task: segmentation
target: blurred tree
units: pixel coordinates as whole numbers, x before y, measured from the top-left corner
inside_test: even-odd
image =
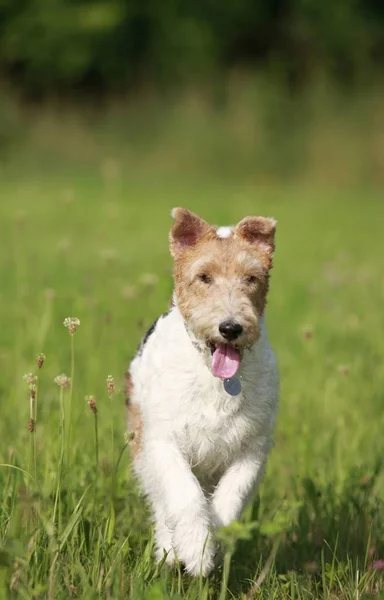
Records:
[[[264,67],[278,63],[290,82],[306,82],[319,67],[338,77],[351,81],[372,66],[381,67],[384,55],[384,3],[380,0],[229,0],[195,0],[189,3],[178,0],[41,0],[0,0],[0,70],[6,78],[16,81],[27,91],[43,93],[53,90],[91,85],[104,89],[117,86],[123,88],[145,79],[166,84],[184,82],[209,75],[215,70],[238,64]]]

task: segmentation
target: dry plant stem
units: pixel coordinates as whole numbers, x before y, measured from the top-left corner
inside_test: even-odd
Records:
[[[111,487],[112,485],[111,494],[113,500],[114,494],[115,479],[114,468],[114,452],[115,454],[114,447],[114,432],[113,411],[113,396],[112,394],[108,397],[110,398],[111,410],[111,454],[112,476]]]
[[[68,464],[70,461],[71,440],[72,424],[72,406],[73,392],[74,372],[75,368],[74,351],[74,334],[70,334],[71,342],[71,365],[70,386],[69,397],[68,410],[67,437],[68,441],[67,454],[67,458]]]
[[[96,472],[98,478],[99,464],[99,448],[98,429],[98,415],[96,412],[94,415],[95,436],[95,444],[96,464]]]
[[[37,479],[37,462],[36,439],[36,433],[37,411],[37,407],[38,389],[38,385],[36,385],[35,396],[31,399],[32,401],[31,414],[33,414],[32,418],[33,418],[34,423],[33,442],[33,452],[34,458],[33,462],[34,466],[34,477],[36,481]]]
[[[53,523],[55,523],[58,510],[60,511],[60,491],[62,480],[62,474],[64,459],[65,435],[65,423],[64,400],[64,390],[61,386],[60,391],[60,404],[61,426],[61,448],[58,469],[57,481],[57,485],[55,499],[53,517]]]
[[[32,424],[32,429],[30,426],[30,445],[29,468],[30,473],[32,470],[32,464],[34,468],[35,462],[35,449],[34,432],[33,427],[34,409],[33,394],[31,390],[30,393],[30,424]],[[36,477],[36,473],[34,470],[34,477]]]
[[[29,421],[30,441],[29,466],[29,472],[33,472],[33,477],[36,481],[37,469],[36,446],[36,435],[35,431],[36,423],[36,414],[37,392],[37,384],[30,384],[30,417]],[[32,479],[30,479],[28,485],[30,487]]]
[[[269,556],[267,560],[256,581],[249,590],[246,596],[246,600],[252,600],[256,594],[259,590],[267,575],[271,567],[276,555],[280,542],[280,536],[274,540],[272,548]]]
[[[95,448],[96,470],[95,480],[94,493],[93,501],[92,516],[92,522],[95,523],[96,504],[97,490],[99,475],[99,451],[98,428],[98,415],[96,411],[94,414],[95,440]]]
[[[34,434],[32,431],[30,434],[30,448],[29,465],[28,470],[30,474],[32,470],[32,465],[34,462],[34,439],[33,441]],[[32,480],[30,478],[28,479],[27,488],[30,490],[32,484]]]
[[[110,505],[110,513],[108,529],[108,535],[109,543],[111,540],[111,536],[113,532],[113,525],[111,528],[111,523],[114,523],[115,519],[114,503],[115,491],[115,481],[114,458],[114,433],[113,410],[113,396],[114,395],[110,394],[111,412],[111,452],[112,456],[111,461],[111,469],[112,467],[111,476],[111,482]]]

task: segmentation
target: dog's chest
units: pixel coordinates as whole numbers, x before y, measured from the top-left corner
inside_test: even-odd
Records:
[[[182,426],[179,430],[179,442],[191,465],[208,474],[225,468],[240,451],[255,428],[255,422],[251,417],[246,409],[246,401],[243,396],[231,397],[224,393],[223,397],[208,401],[203,397],[198,397],[185,418]]]

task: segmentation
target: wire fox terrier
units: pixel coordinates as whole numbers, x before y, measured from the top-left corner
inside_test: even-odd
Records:
[[[208,575],[214,564],[215,545],[213,535],[216,528],[227,525],[237,518],[262,476],[270,448],[278,402],[278,376],[275,356],[268,342],[264,316],[274,244],[276,221],[270,218],[246,217],[234,227],[212,227],[198,216],[183,208],[172,210],[174,222],[170,232],[170,249],[174,262],[174,295],[171,309],[157,320],[145,336],[127,374],[128,428],[135,472],[152,508],[156,534],[156,559],[161,560],[166,552],[166,562],[172,566],[176,558],[183,562],[187,571],[193,575]]]

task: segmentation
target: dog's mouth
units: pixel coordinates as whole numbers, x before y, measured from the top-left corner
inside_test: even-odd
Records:
[[[212,355],[212,371],[215,376],[224,379],[232,378],[236,373],[240,365],[241,355],[240,350],[230,345],[231,344],[209,342],[208,345]]]

